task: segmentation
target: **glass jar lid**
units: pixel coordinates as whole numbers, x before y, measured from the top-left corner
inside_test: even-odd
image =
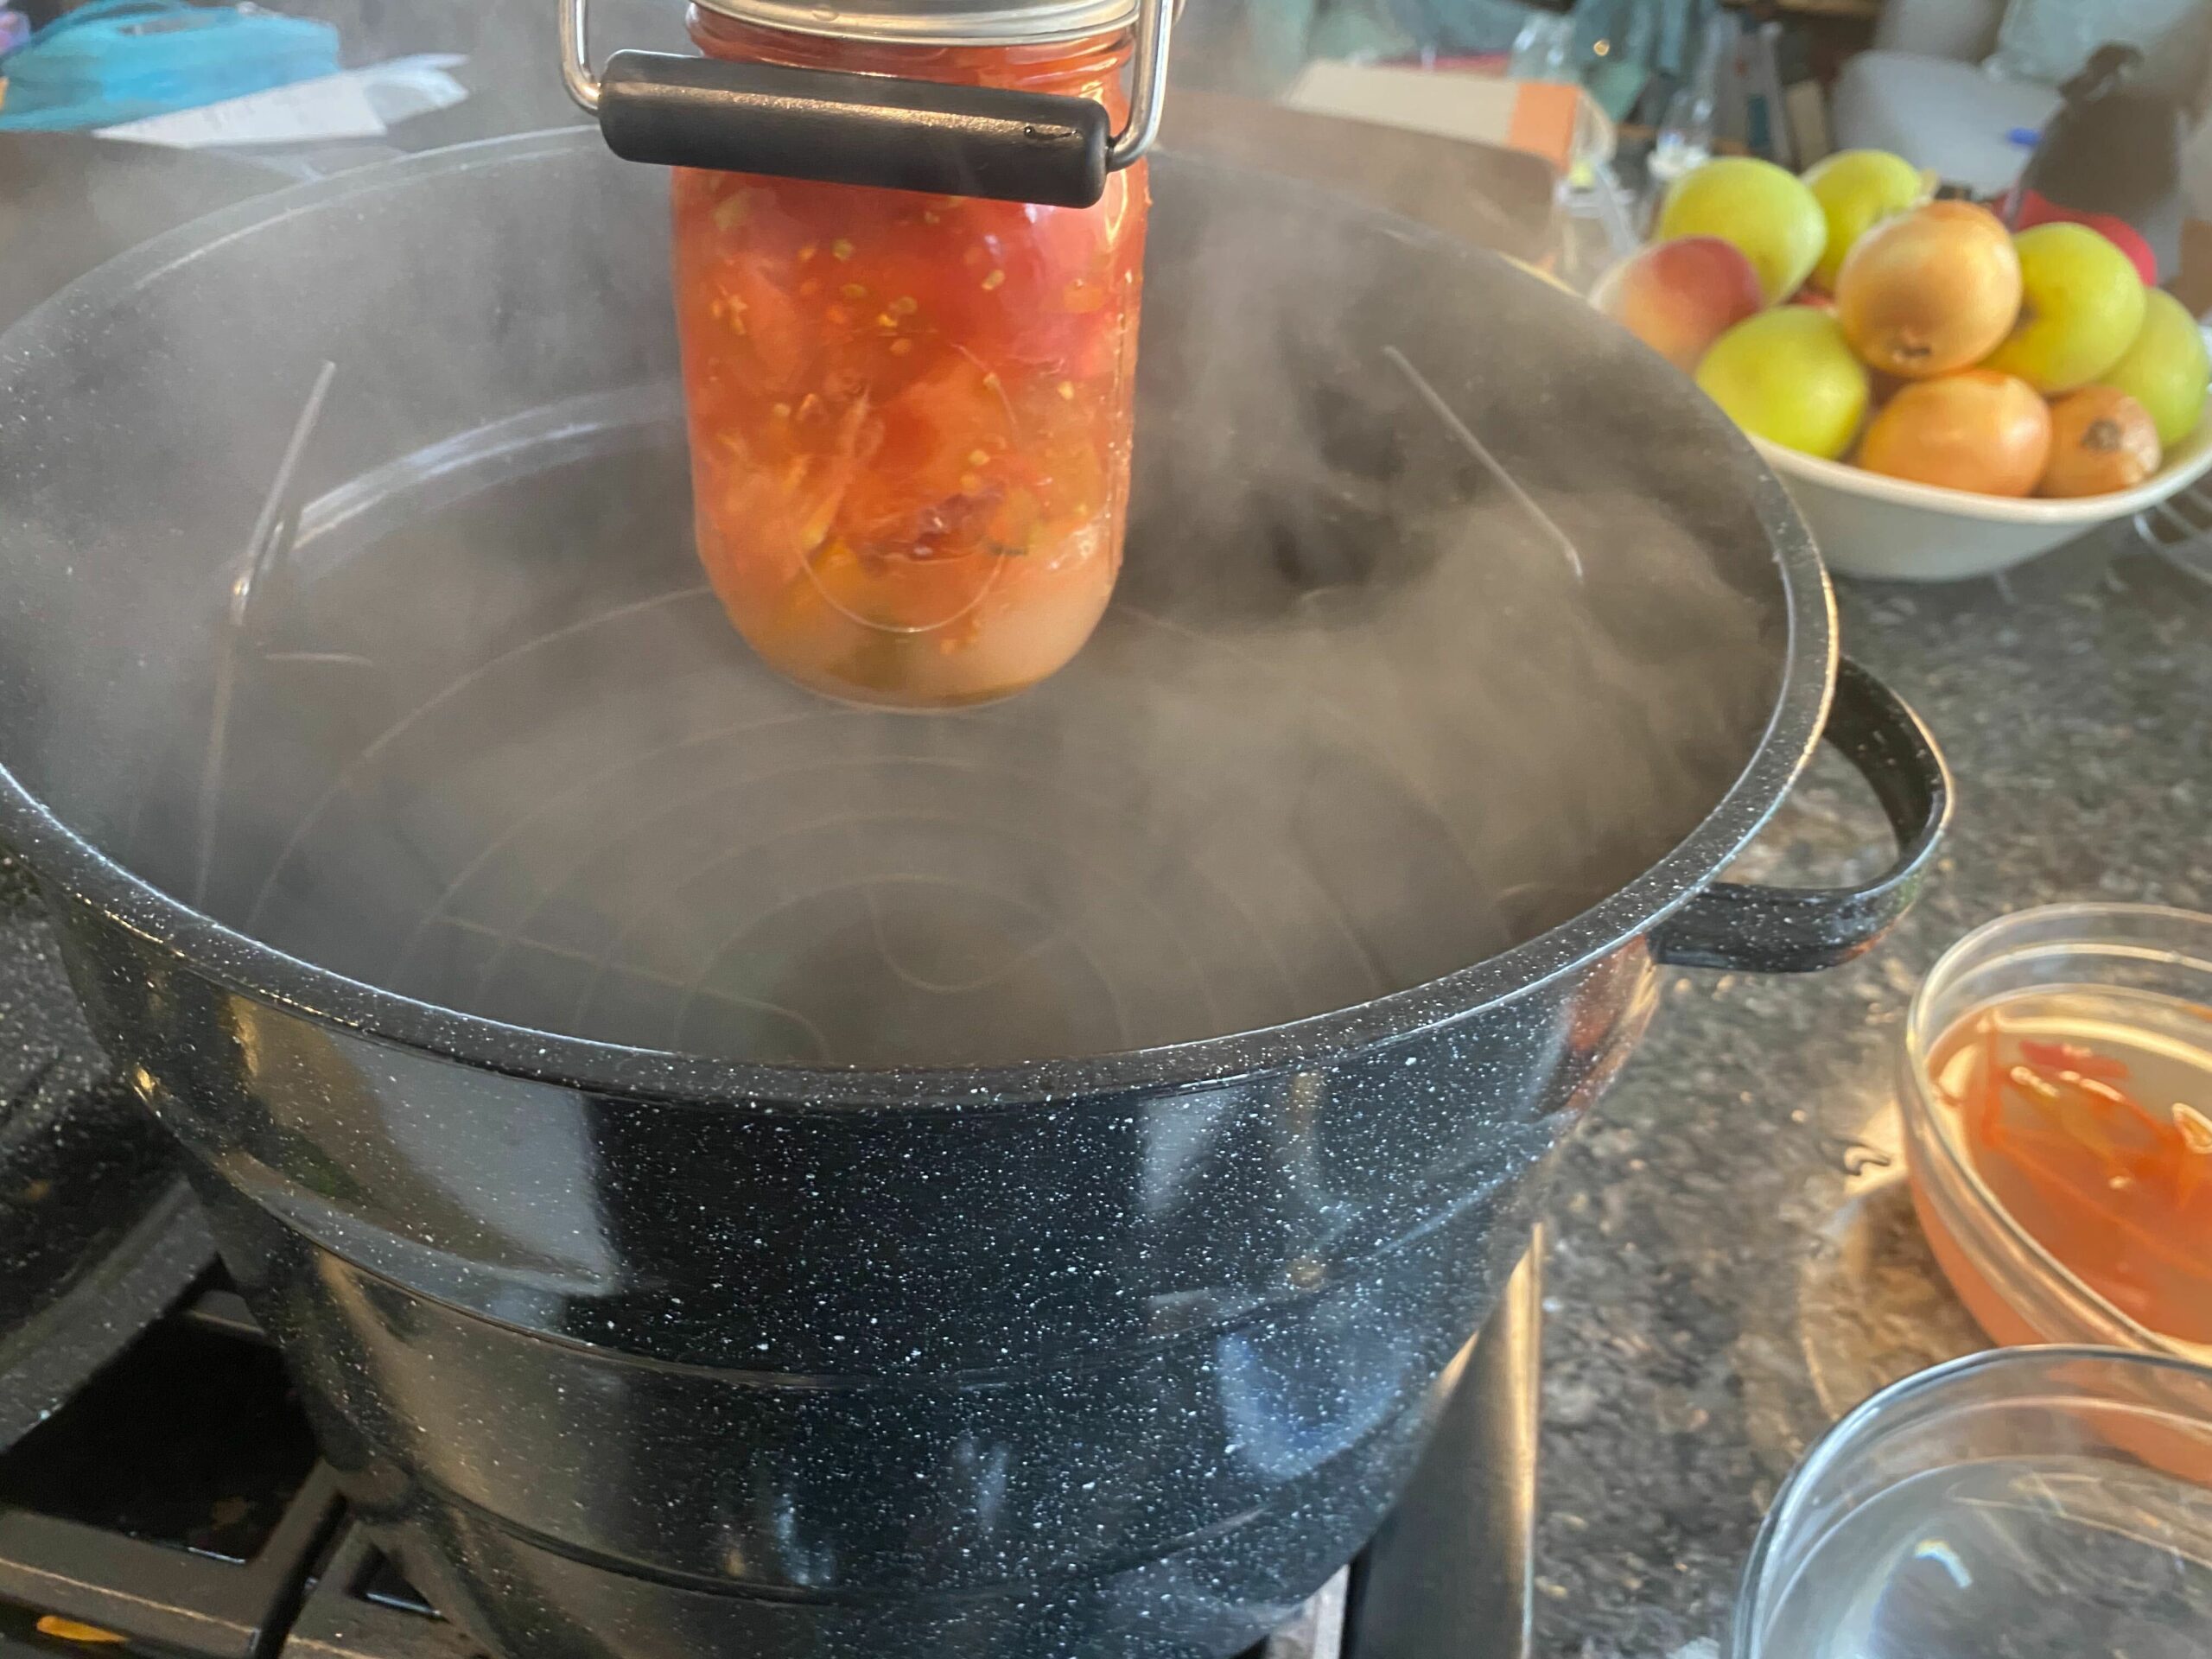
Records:
[[[1028,0],[1019,3],[977,4],[976,0],[868,0],[856,8],[809,3],[804,0],[694,0],[701,10],[753,24],[832,38],[892,44],[963,45],[1011,45],[1077,40],[1130,27],[1139,13],[1138,0]]]

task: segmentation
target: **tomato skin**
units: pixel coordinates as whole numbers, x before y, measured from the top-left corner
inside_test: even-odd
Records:
[[[1142,165],[1111,175],[1100,204],[1071,209],[683,169],[673,180],[676,281],[702,561],[734,624],[771,664],[802,683],[850,701],[945,707],[1008,695],[1058,669],[1089,638],[1118,575],[1128,494],[1147,194]],[[694,9],[694,38],[716,55],[1092,96],[1121,118],[1127,35],[1053,47],[922,48],[840,42],[746,25]]]
[[[2091,1291],[2137,1323],[2185,1344],[2212,1343],[2212,1100],[2202,1093],[2204,1071],[2156,1070],[2162,1055],[2154,1048],[2130,1050],[2112,1027],[2090,1020],[2065,1027],[2043,1009],[2024,1016],[2001,1002],[1963,1016],[1936,1040],[1927,1071],[1951,1117],[1965,1160],[1997,1208]],[[1961,1286],[1978,1315],[1993,1305],[1998,1322],[2021,1322],[2028,1316],[1978,1276]],[[2058,1336],[2027,1326],[2009,1340],[2056,1340]],[[1940,1248],[1956,1257],[1957,1242],[1938,1240]],[[2148,1057],[2154,1069],[2133,1076]],[[2035,1019],[2030,1033],[2013,1021]]]

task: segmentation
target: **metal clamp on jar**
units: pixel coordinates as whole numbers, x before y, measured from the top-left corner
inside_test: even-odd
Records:
[[[709,54],[701,58],[620,50],[596,73],[588,54],[586,0],[559,0],[565,82],[573,99],[596,119],[614,153],[632,161],[1059,206],[1087,207],[1100,200],[1108,175],[1132,165],[1152,146],[1160,125],[1174,7],[1164,0],[1065,0],[957,10],[938,0],[878,0],[878,11],[843,11],[778,0],[703,0],[693,8],[693,30]],[[926,59],[949,49],[1002,48],[1016,60],[1031,48],[1122,37],[1135,21],[1134,76],[1126,116],[1117,133],[1104,102],[1010,85],[947,84],[931,76]],[[811,64],[760,60],[718,53],[711,39],[721,17],[765,30],[861,47],[917,48],[916,73]]]

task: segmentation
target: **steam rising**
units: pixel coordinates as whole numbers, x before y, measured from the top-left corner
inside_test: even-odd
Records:
[[[605,157],[584,133],[509,147],[287,210],[187,262],[96,281],[0,346],[0,421],[13,482],[0,533],[15,579],[0,625],[0,760],[96,843],[156,885],[305,960],[429,1001],[537,1028],[628,1043],[816,1064],[959,1063],[1105,1052],[1268,1027],[1421,983],[1529,938],[1616,890],[1681,841],[1740,772],[1772,708],[1783,650],[1779,582],[1713,417],[1646,359],[1593,343],[1569,300],[1510,270],[1322,197],[1188,163],[1160,165],[1145,321],[1137,500],[1118,607],[1073,667],[1020,699],[957,715],[876,716],[812,699],[756,665],[698,577],[673,399],[660,180]],[[238,616],[227,615],[241,568],[260,569]],[[298,500],[257,532],[257,505]]]

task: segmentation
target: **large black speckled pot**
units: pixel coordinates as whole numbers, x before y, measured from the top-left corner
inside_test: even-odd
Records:
[[[446,1611],[517,1659],[1230,1654],[1263,1632],[1358,1548],[1415,1458],[1437,1376],[1478,1325],[1523,1242],[1542,1166],[1643,1028],[1659,962],[1815,969],[1870,944],[1909,902],[1947,811],[1942,764],[1906,710],[1836,658],[1827,590],[1814,550],[1772,478],[1688,384],[1563,296],[1487,256],[1324,194],[1168,158],[1156,168],[1137,522],[1117,610],[1071,671],[995,710],[925,720],[835,709],[773,682],[733,641],[689,562],[658,182],[578,133],[449,152],[304,188],[109,266],[0,339],[0,830],[38,869],[94,1020],[195,1161],[227,1257],[297,1372],[353,1499]],[[1904,846],[1896,870],[1864,891],[1791,894],[1714,885],[1827,727],[1878,788]]]

